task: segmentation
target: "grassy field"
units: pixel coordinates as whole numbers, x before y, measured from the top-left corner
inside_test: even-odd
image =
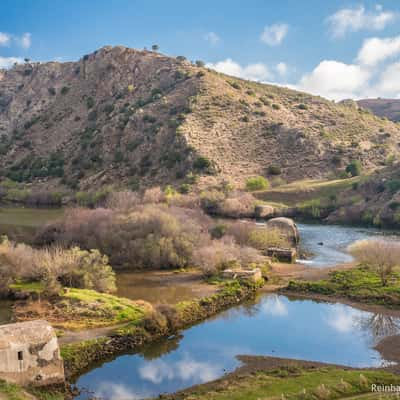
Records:
[[[370,270],[364,267],[360,267],[349,270],[332,272],[327,279],[316,281],[290,281],[286,289],[292,292],[318,294],[346,298],[367,303],[380,304],[391,306],[400,306],[400,272],[395,273],[387,286],[383,286],[377,273]]]
[[[277,205],[291,207],[299,206],[303,203],[313,200],[320,201],[321,204],[326,204],[328,203],[341,192],[350,188],[361,180],[361,177],[352,177],[354,178],[330,180],[303,180],[294,182],[264,191],[259,191],[254,193],[255,197],[269,204],[277,206]]]
[[[399,385],[400,377],[381,371],[344,370],[331,367],[326,367],[305,369],[294,367],[289,367],[272,370],[224,378],[210,385],[198,386],[181,394],[179,393],[167,398],[181,400],[185,399],[198,400],[315,400],[352,399],[379,399],[379,394],[370,392],[372,383]]]

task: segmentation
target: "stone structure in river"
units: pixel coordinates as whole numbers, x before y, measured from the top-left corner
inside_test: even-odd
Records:
[[[21,385],[29,385],[40,386],[57,384],[61,384],[65,381],[63,361],[60,355],[60,351],[57,338],[54,329],[45,321],[38,320],[27,322],[3,325],[0,326],[0,379],[15,383]]]

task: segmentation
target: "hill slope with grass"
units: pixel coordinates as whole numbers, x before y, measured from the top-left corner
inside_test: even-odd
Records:
[[[307,178],[322,178],[337,175],[351,160],[360,159],[365,169],[372,169],[385,163],[388,157],[399,154],[400,129],[396,124],[376,117],[370,113],[347,104],[335,104],[327,100],[285,88],[246,81],[220,74],[189,62],[183,57],[168,57],[151,51],[140,51],[119,46],[105,47],[74,62],[25,63],[0,72],[0,171],[3,178],[52,189],[85,190],[111,184],[135,189],[157,184],[182,183],[190,172],[203,176],[206,183],[227,179],[242,184],[247,176],[260,175],[292,181]]]
[[[386,99],[379,98],[375,99],[366,99],[357,101],[358,105],[364,108],[368,109],[376,115],[380,117],[385,117],[391,120],[396,122],[400,122],[400,99]]]

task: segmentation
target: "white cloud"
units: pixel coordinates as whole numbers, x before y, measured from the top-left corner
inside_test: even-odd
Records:
[[[0,32],[0,46],[7,46],[9,45],[11,40],[11,36],[10,35],[6,33]]]
[[[262,310],[265,314],[275,316],[284,317],[288,315],[288,309],[285,303],[276,295],[271,295],[273,296],[268,297],[266,301],[262,304]]]
[[[386,67],[386,68],[382,73],[380,77],[379,81],[376,86],[376,92],[386,95],[386,96],[400,98],[400,62],[397,62]]]
[[[340,333],[348,333],[352,332],[356,323],[357,319],[360,315],[360,311],[354,309],[354,310],[346,306],[342,305],[335,305],[333,309],[330,311],[328,316],[326,316],[326,322],[329,326],[335,330]]]
[[[19,45],[25,49],[27,49],[31,47],[31,41],[32,43],[31,37],[31,33],[24,33],[21,37],[17,39]]]
[[[270,46],[276,46],[282,43],[283,40],[287,34],[290,27],[286,24],[282,23],[280,24],[274,24],[269,26],[265,26],[264,30],[261,35],[260,38],[261,41]]]
[[[389,38],[370,38],[365,40],[361,48],[358,53],[357,60],[362,64],[372,66],[378,63],[383,61],[388,58],[400,54],[400,36]]]
[[[363,91],[368,84],[370,76],[370,72],[358,65],[350,64],[346,64],[338,61],[330,60],[322,60],[319,64],[311,73],[302,77],[297,87],[302,90],[329,98],[338,100],[342,99],[355,97],[358,93]]]
[[[339,38],[344,36],[349,32],[354,32],[362,30],[373,30],[377,31],[382,30],[389,24],[395,20],[397,16],[396,13],[388,11],[383,11],[383,7],[379,5],[372,11],[366,11],[364,6],[361,5],[353,8],[344,8],[339,10],[334,14],[328,17],[327,21],[330,27],[333,37]]]
[[[287,75],[288,71],[288,67],[286,63],[282,62],[280,62],[276,65],[276,69],[279,75],[283,77]]]
[[[131,390],[128,386],[123,384],[106,381],[100,383],[100,385],[96,388],[95,393],[96,397],[111,400],[128,400],[143,399],[144,397],[148,397],[151,395],[148,393],[137,393]]]
[[[31,33],[25,33],[21,36],[14,35],[8,33],[0,32],[0,46],[9,46],[13,43],[18,45],[25,49],[26,49],[30,48],[32,40],[31,39]]]
[[[158,385],[164,381],[170,381],[175,379],[179,379],[183,381],[189,381],[195,378],[203,382],[211,381],[219,377],[222,370],[222,368],[215,364],[197,361],[186,356],[178,361],[170,361],[168,363],[161,359],[152,361],[139,368],[139,374],[143,380],[144,379]]]
[[[1,57],[0,55],[0,68],[1,68],[5,69],[10,68],[16,63],[23,63],[23,59],[18,57]]]
[[[271,79],[272,75],[268,68],[265,64],[261,63],[255,63],[242,66],[238,63],[229,58],[228,59],[214,63],[208,63],[206,66],[219,72],[229,75],[251,80],[260,81]]]
[[[209,32],[204,35],[204,39],[210,43],[213,46],[217,45],[220,41],[221,40],[219,36],[214,32]]]

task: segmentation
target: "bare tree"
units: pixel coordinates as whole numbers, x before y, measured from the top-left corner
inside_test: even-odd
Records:
[[[379,240],[373,239],[375,240],[361,240],[349,246],[348,250],[360,264],[367,266],[377,272],[379,275],[383,286],[387,286],[389,280],[392,275],[395,268],[400,265],[400,243],[397,242],[379,239]]]

